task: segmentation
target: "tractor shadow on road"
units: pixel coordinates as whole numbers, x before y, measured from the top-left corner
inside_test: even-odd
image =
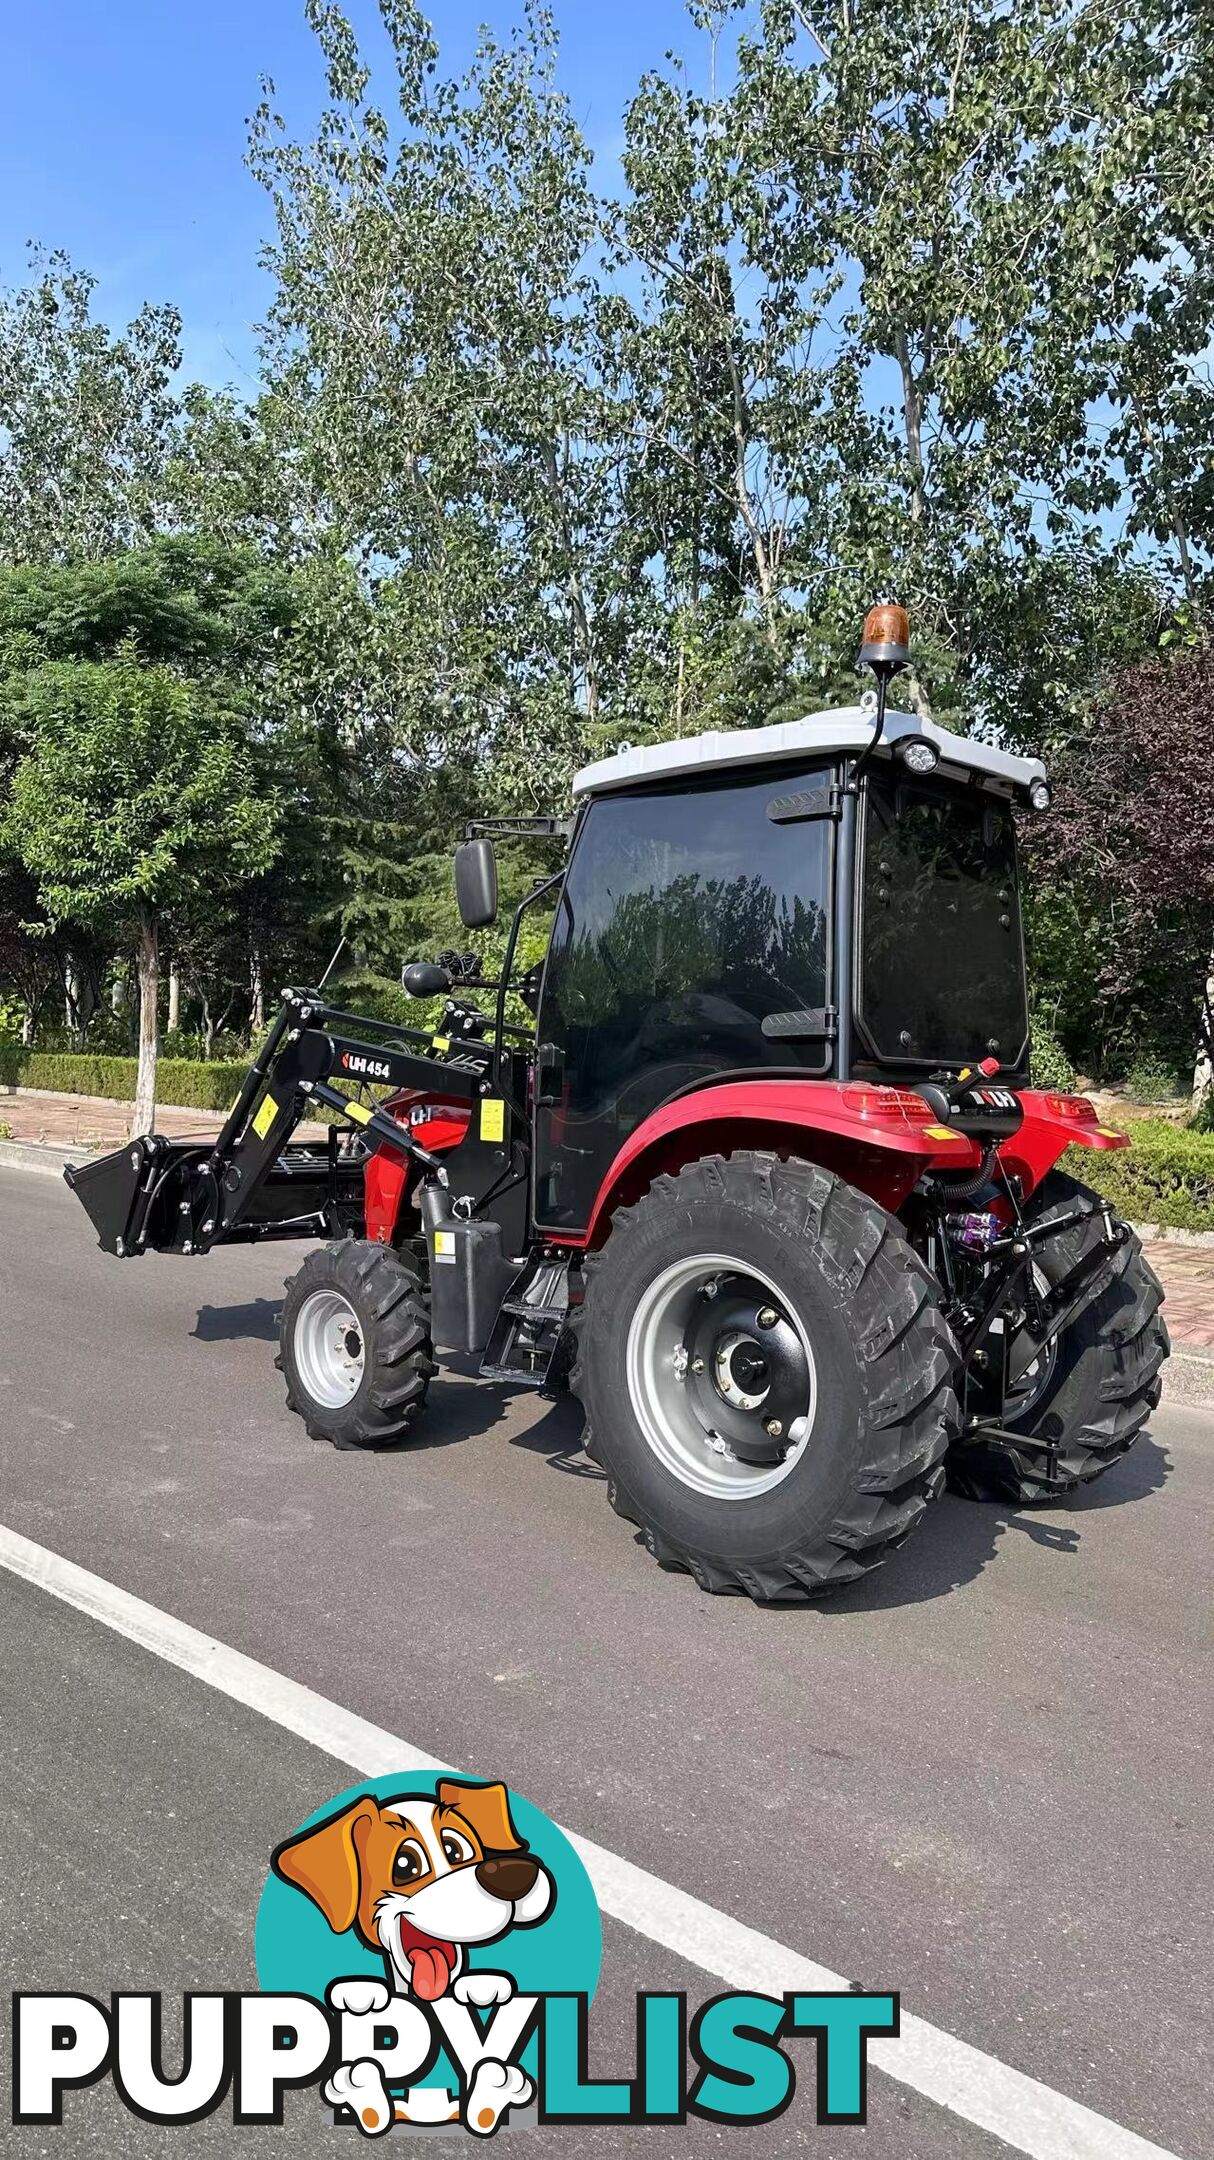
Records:
[[[407,1439],[407,1451],[410,1455],[471,1441],[493,1432],[508,1419],[518,1391],[478,1378],[478,1357],[443,1352],[441,1374],[431,1385],[423,1414]]]
[[[583,1448],[584,1421],[580,1407],[565,1394],[549,1401],[542,1417],[528,1428],[511,1435],[511,1445],[545,1455],[549,1467],[570,1476],[602,1484],[606,1484],[606,1473],[585,1455]]]
[[[194,1338],[207,1343],[249,1339],[277,1342],[282,1304],[282,1298],[257,1298],[239,1304],[227,1305],[204,1305],[199,1308],[195,1326],[191,1332]]]
[[[785,1614],[794,1610],[825,1617],[894,1608],[943,1597],[981,1575],[998,1557],[1003,1539],[1018,1533],[1064,1560],[1077,1556],[1086,1517],[1108,1508],[1127,1506],[1146,1500],[1162,1490],[1173,1467],[1168,1451],[1147,1431],[1118,1465],[1063,1506],[1025,1507],[1009,1503],[973,1501],[947,1493],[900,1552],[893,1554],[885,1567],[854,1585],[802,1606],[771,1608]],[[564,1395],[551,1401],[535,1424],[510,1435],[510,1445],[544,1454],[551,1469],[604,1484],[606,1474],[582,1453],[583,1419],[577,1404]]]
[[[1026,1507],[1009,1502],[972,1500],[947,1493],[902,1550],[894,1554],[883,1569],[812,1607],[824,1617],[895,1608],[944,1596],[976,1578],[998,1557],[1005,1537],[1018,1533],[1064,1560],[1076,1557],[1082,1540],[1084,1519],[1095,1512],[1147,1500],[1162,1489],[1173,1467],[1167,1450],[1146,1432],[1127,1457],[1093,1485],[1060,1506]]]

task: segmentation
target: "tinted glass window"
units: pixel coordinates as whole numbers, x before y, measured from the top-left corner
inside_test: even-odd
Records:
[[[1009,1066],[1019,1056],[1027,1031],[1015,840],[1011,808],[976,794],[918,790],[879,779],[870,788],[864,848],[861,1015],[881,1057],[952,1062],[983,1057],[991,1047]]]
[[[825,776],[768,772],[752,780],[601,799],[591,804],[579,837],[554,931],[539,1031],[542,1093],[551,1099],[538,1119],[537,1200],[540,1221],[581,1227],[618,1146],[649,1112],[702,1075],[752,1066],[825,1068],[824,1042],[768,1041],[759,1025],[767,1014],[823,1007],[827,1001],[827,903],[830,821],[772,822],[767,807],[796,789],[825,787]]]

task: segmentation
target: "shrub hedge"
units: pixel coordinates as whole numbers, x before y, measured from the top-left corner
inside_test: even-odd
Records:
[[[1069,1059],[1053,1030],[1041,1019],[1033,1019],[1031,1040],[1031,1079],[1033,1087],[1050,1090],[1069,1091],[1074,1087],[1075,1073]]]
[[[1192,1231],[1214,1231],[1214,1135],[1172,1125],[1164,1119],[1135,1119],[1129,1127],[1132,1145],[1126,1150],[1104,1152],[1083,1148],[1069,1149],[1061,1167],[1108,1198],[1124,1218],[1138,1223],[1155,1224]]]
[[[24,1050],[18,1045],[0,1045],[0,1083],[128,1102],[134,1099],[137,1059],[106,1055],[54,1053]],[[157,1093],[158,1101],[173,1107],[225,1111],[230,1107],[246,1069],[245,1062],[161,1059],[158,1066]]]

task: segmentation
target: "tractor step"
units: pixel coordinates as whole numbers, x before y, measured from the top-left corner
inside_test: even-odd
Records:
[[[492,1381],[502,1382],[511,1385],[541,1390],[546,1382],[546,1370],[540,1371],[535,1369],[492,1364],[482,1361],[479,1371],[479,1377]]]
[[[481,1377],[542,1390],[548,1383],[568,1311],[564,1296],[568,1275],[568,1262],[537,1261],[529,1267],[520,1288],[501,1302],[480,1367]]]

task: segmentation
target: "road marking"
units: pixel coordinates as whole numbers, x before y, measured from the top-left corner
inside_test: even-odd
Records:
[[[365,1776],[449,1770],[454,1767],[1,1524],[0,1565]],[[903,2014],[899,2039],[870,2042],[869,2061],[886,2075],[1035,2160],[1179,2160],[1176,2155],[920,2018]],[[786,1991],[815,1992],[845,1988],[848,1980],[576,1833],[565,1831],[587,1867],[603,1912],[733,1988],[778,1996]]]

